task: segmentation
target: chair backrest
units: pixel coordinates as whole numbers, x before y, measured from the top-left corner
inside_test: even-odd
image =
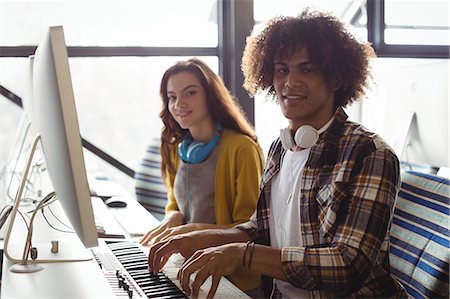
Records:
[[[160,139],[156,138],[152,139],[146,150],[145,154],[140,164],[135,173],[135,187],[136,199],[150,212],[158,219],[163,220],[165,212],[165,207],[167,203],[167,190],[162,180],[160,166],[161,161],[160,148]]]
[[[404,172],[401,179],[402,181],[395,208],[390,240],[390,256],[391,272],[405,288],[409,296],[415,298],[449,298],[449,260],[450,256],[449,219],[449,207],[450,187],[449,180],[432,175],[414,172]]]

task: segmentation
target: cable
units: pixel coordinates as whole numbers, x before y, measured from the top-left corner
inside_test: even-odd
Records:
[[[52,210],[50,206],[50,204],[47,208],[56,220],[64,226],[70,229],[74,229],[72,227],[66,224],[56,216],[54,212]],[[43,215],[44,214],[44,210],[42,210]],[[70,231],[73,232],[75,231]]]
[[[185,221],[186,223],[190,223],[191,222],[190,211],[190,199],[189,180],[189,163],[186,163],[186,169],[185,176],[186,174],[185,181],[185,190],[186,210],[187,215],[185,215]]]
[[[24,136],[20,145],[20,148],[18,152],[17,158],[15,159],[15,163],[13,168],[11,177],[7,189],[7,193],[8,197],[12,200],[15,198],[10,195],[10,189],[12,182],[13,178],[14,178],[16,173],[18,173],[16,168],[17,168],[20,155],[21,151],[22,152],[28,132],[31,126],[31,122],[28,122],[28,123],[25,129]]]
[[[409,143],[408,143],[405,148],[404,150],[404,154],[406,159],[406,165],[409,169],[409,171],[412,171],[413,170],[412,167],[408,153],[408,148],[409,148],[411,144]]]
[[[29,229],[29,225],[26,220],[24,214],[20,211],[18,211],[19,214],[22,218],[27,228],[28,229]]]
[[[40,207],[41,209],[51,204],[57,200],[54,190],[48,194],[41,200],[40,201],[34,200],[33,201],[34,204],[38,203],[38,206],[33,210],[26,212],[28,213],[32,213],[39,209],[37,208]]]
[[[50,223],[44,212],[44,208],[40,211],[42,211],[42,214],[44,219],[51,228],[57,231],[67,233],[75,233],[74,231],[70,231],[64,230],[57,228]],[[58,221],[65,225],[65,224],[60,221],[60,220],[56,218]],[[51,212],[53,216],[56,216],[52,213],[54,212]],[[47,208],[50,210],[48,206]]]

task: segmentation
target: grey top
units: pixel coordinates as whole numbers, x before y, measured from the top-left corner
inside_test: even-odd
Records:
[[[180,212],[184,215],[185,223],[202,223],[215,224],[215,173],[217,160],[220,147],[216,146],[206,160],[200,163],[194,164],[190,164],[180,161],[179,167],[177,171],[174,183],[174,193]]]

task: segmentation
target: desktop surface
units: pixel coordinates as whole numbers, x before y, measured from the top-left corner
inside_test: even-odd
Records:
[[[126,268],[114,257],[108,257],[108,264],[116,264],[113,268],[107,269],[105,262],[99,262],[99,256],[113,256],[107,251],[103,251],[106,245],[112,243],[128,245],[134,243],[133,247],[139,247],[141,257],[140,266],[146,269],[146,257],[148,253],[148,247],[143,247],[138,244],[139,237],[150,229],[158,224],[158,220],[135,200],[130,196],[121,193],[122,200],[128,201],[127,208],[107,208],[99,197],[92,197],[93,209],[97,219],[102,217],[105,233],[122,235],[122,239],[99,239],[99,246],[89,249],[84,248],[76,235],[55,231],[49,227],[40,214],[36,219],[33,242],[40,250],[38,258],[52,258],[50,241],[56,239],[60,240],[60,254],[63,258],[84,257],[90,257],[90,260],[81,262],[67,262],[48,264],[42,264],[44,270],[33,273],[13,273],[8,269],[13,264],[4,257],[2,270],[3,276],[1,287],[1,298],[129,298],[122,288],[117,287],[116,269],[126,272]],[[14,257],[21,257],[24,241],[25,227],[22,220],[18,217],[15,224],[11,242],[9,247],[13,247],[11,251]],[[249,298],[247,295],[223,277],[215,298]],[[169,279],[179,288],[179,282],[175,279],[180,265],[180,256],[174,254],[163,269],[164,276]],[[52,210],[64,221],[64,212],[58,205],[58,200]],[[205,298],[209,288],[208,280],[201,290],[199,298]],[[143,293],[135,292],[131,298],[144,298]],[[73,244],[73,249],[67,250],[62,244]],[[134,253],[137,248],[131,249]]]

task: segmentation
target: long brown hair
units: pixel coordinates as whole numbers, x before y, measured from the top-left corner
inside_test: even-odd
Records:
[[[181,72],[188,72],[195,75],[199,80],[207,98],[207,106],[212,118],[216,123],[220,123],[225,128],[232,129],[248,136],[257,142],[257,136],[252,126],[248,121],[240,105],[234,97],[232,96],[220,77],[211,70],[209,66],[202,61],[196,58],[192,58],[188,60],[176,62],[174,65],[167,69],[162,78],[160,86],[160,96],[162,100],[162,108],[160,115],[164,125],[161,135],[161,154],[162,158],[161,167],[162,175],[165,180],[167,172],[176,173],[176,170],[170,158],[171,153],[188,132],[188,129],[182,129],[170,113],[168,107],[167,84],[170,77]]]

